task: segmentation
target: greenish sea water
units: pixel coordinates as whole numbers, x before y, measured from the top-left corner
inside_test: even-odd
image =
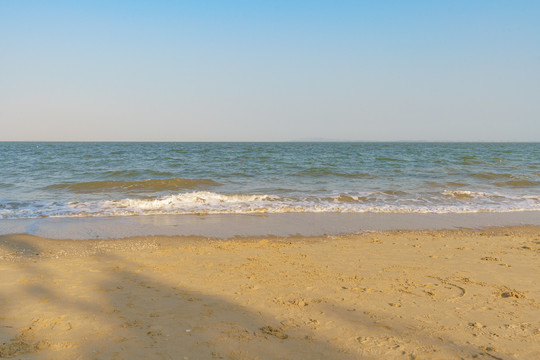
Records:
[[[374,213],[449,213],[535,211],[540,210],[540,143],[82,143],[2,142],[0,146],[0,219],[56,217],[118,216],[160,214],[227,214],[325,212]]]

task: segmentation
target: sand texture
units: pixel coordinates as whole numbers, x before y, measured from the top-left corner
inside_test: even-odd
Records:
[[[24,235],[0,236],[0,357],[19,359],[540,359],[540,227],[515,227],[483,230],[370,232],[365,234],[308,238],[258,238],[223,240],[153,237],[103,241],[58,241]]]

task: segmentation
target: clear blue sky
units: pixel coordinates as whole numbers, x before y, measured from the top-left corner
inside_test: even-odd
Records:
[[[354,140],[509,141],[540,141],[540,1],[157,1],[40,1],[4,0],[0,4],[0,140],[239,141],[275,141],[314,138]]]

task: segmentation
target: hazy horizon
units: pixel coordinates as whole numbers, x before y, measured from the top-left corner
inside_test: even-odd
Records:
[[[304,141],[391,142],[534,142],[540,141],[540,4],[524,1],[430,2],[424,1],[363,3],[352,1],[327,2],[296,1],[264,3],[237,1],[214,3],[157,1],[153,2],[42,3],[35,1],[9,1],[0,3],[1,54],[0,59],[0,141],[26,141],[277,142]]]
[[[150,140],[132,141],[110,140],[60,140],[56,141],[44,140],[0,140],[0,143],[429,143],[442,144],[447,143],[451,144],[456,143],[476,143],[480,144],[485,143],[487,144],[492,143],[529,143],[533,144],[540,143],[540,141],[493,141],[489,140],[483,141],[442,141],[420,140],[362,140],[316,139],[294,139],[290,140],[283,140],[239,141],[219,141],[221,140],[211,141],[188,140],[180,141],[156,141]]]

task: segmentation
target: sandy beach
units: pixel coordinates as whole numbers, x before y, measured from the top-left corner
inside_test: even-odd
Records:
[[[28,235],[3,235],[0,241],[0,357],[22,359],[461,359],[534,359],[540,357],[540,227],[523,226],[471,230],[376,231],[355,235],[311,237],[264,237],[221,240],[195,237],[144,237],[115,240],[51,240]]]

